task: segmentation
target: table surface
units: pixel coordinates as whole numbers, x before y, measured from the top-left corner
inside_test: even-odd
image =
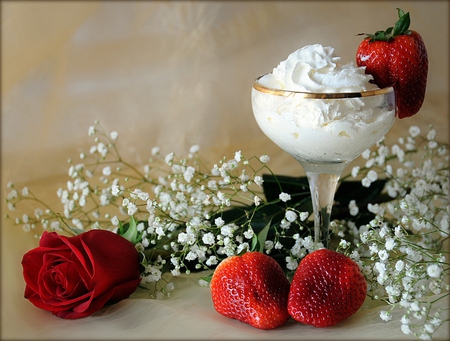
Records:
[[[377,306],[369,298],[356,314],[336,326],[328,328],[317,328],[298,323],[291,319],[284,325],[274,330],[260,330],[235,320],[225,318],[214,310],[208,287],[203,287],[198,284],[199,274],[184,275],[173,279],[175,287],[171,297],[160,300],[148,298],[148,291],[138,289],[131,297],[116,304],[107,306],[91,316],[75,320],[63,320],[35,307],[23,297],[24,283],[22,276],[20,263],[23,253],[37,245],[37,240],[22,231],[20,227],[8,222],[3,224],[2,237],[2,253],[1,340],[24,339],[62,340],[67,339],[156,339],[183,339],[208,340],[212,339],[231,340],[253,339],[284,340],[294,339],[301,340],[381,339],[388,340],[412,339],[401,332],[399,319],[402,313],[394,309],[394,320],[389,322],[383,322],[379,317],[379,312],[387,306]],[[445,339],[449,334],[449,322],[435,333],[435,339]],[[448,308],[448,302],[442,299],[439,304],[441,308]]]

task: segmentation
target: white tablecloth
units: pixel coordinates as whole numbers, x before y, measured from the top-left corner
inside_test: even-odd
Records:
[[[160,300],[148,299],[148,291],[139,288],[130,298],[106,307],[89,317],[75,320],[63,320],[35,307],[23,297],[24,282],[22,278],[20,261],[23,253],[36,242],[32,237],[20,231],[20,227],[16,227],[6,223],[8,229],[2,232],[2,340],[25,339],[65,340],[94,339],[120,340],[137,339],[173,340],[177,339],[208,340],[241,340],[245,339],[266,340],[386,340],[415,339],[401,333],[399,319],[402,312],[395,310],[393,321],[383,322],[379,317],[379,311],[387,306],[377,306],[369,298],[355,315],[334,327],[326,328],[317,328],[300,324],[291,319],[288,323],[275,330],[260,330],[235,320],[226,318],[214,311],[209,288],[199,286],[198,281],[200,274],[183,275],[173,280],[175,287],[171,297]],[[435,334],[435,339],[445,339],[449,332],[449,322]],[[448,301],[444,299],[439,305],[443,308],[448,308]]]

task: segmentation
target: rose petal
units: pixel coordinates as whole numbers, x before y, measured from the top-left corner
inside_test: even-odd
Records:
[[[73,237],[61,236],[54,232],[50,233],[46,232],[42,235],[39,247],[25,254],[22,261],[24,278],[27,284],[25,290],[25,297],[36,306],[49,311],[62,318],[78,318],[90,315],[101,308],[108,302],[116,302],[128,297],[134,291],[141,281],[140,276],[139,256],[133,244],[124,238],[112,232],[103,230],[92,230]]]

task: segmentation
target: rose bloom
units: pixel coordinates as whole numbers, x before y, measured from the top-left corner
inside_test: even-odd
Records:
[[[26,284],[24,296],[37,307],[48,311],[61,318],[72,319],[88,316],[99,310],[107,303],[114,303],[126,298],[135,291],[141,280],[138,253],[133,244],[123,237],[112,232],[104,230],[92,230],[73,237],[66,237],[53,232],[44,232],[40,240],[38,247],[29,251],[24,255],[22,260],[23,274]]]

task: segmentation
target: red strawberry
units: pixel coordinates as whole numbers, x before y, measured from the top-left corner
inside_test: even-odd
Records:
[[[377,86],[381,88],[389,86],[393,86],[395,90],[397,106],[397,113],[399,118],[409,117],[417,113],[421,107],[425,96],[428,68],[428,61],[427,52],[423,41],[419,33],[408,29],[410,24],[410,18],[409,13],[405,13],[400,9],[398,9],[399,18],[394,27],[390,27],[385,31],[379,31],[372,35],[368,34],[366,39],[362,41],[357,50],[356,57],[357,66],[366,66],[366,73],[370,74],[374,77],[374,81]]]
[[[260,252],[248,252],[240,256],[231,256],[222,261],[215,270],[210,283],[213,304],[217,312],[229,318],[235,319],[261,329],[273,329],[287,322],[290,318],[287,309],[287,303],[290,285],[280,265],[272,258]]]
[[[328,249],[320,249],[309,254],[301,261],[292,280],[288,302],[288,311],[295,321],[319,327],[326,327],[335,325],[356,313],[365,300],[367,287],[366,281],[357,264],[347,256]]]

